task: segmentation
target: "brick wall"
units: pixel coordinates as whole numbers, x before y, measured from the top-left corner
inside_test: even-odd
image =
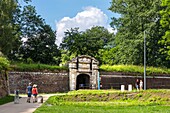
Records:
[[[69,77],[68,72],[49,73],[37,72],[10,72],[8,73],[9,79],[9,88],[11,93],[14,93],[14,90],[19,89],[20,91],[20,93],[25,93],[26,88],[29,82],[31,82],[37,84],[40,93],[50,93],[61,92],[65,92],[69,91]],[[135,89],[135,82],[137,78],[143,80],[143,76],[138,74],[138,73],[124,73],[104,72],[100,72],[101,81],[102,85],[101,89],[112,89],[110,88],[116,89],[120,89],[121,85],[125,85],[125,89],[127,90],[128,89],[128,85],[131,84]],[[146,83],[147,89],[170,89],[170,75],[154,75],[150,76],[147,76],[147,80],[146,78],[147,83],[147,85]]]
[[[64,92],[69,90],[68,73],[66,72],[51,73],[35,72],[9,72],[8,77],[9,75],[9,81],[10,93],[14,93],[14,89],[15,90],[19,89],[20,93],[25,93],[28,83],[32,82],[32,84],[36,84],[38,85],[38,89],[39,93],[51,93],[60,92]]]
[[[120,89],[121,87],[121,85],[125,85],[125,89],[128,89],[128,85],[131,84],[135,89],[135,82],[137,78],[143,80],[144,82],[143,76],[138,74],[139,73],[134,74],[136,73],[131,73],[127,74],[123,73],[105,72],[101,72],[101,80],[102,88],[100,89],[112,89],[110,88],[116,89]],[[146,79],[146,88],[149,89],[170,89],[170,75],[153,75],[151,76],[147,76]]]

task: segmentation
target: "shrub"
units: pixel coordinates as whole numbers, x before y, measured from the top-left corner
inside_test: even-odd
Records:
[[[0,57],[0,71],[3,70],[7,70],[8,69],[10,64],[8,60],[4,57]]]

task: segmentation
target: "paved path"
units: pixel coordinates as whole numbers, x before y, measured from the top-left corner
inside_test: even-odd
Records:
[[[21,96],[19,96],[23,98],[20,98],[19,103],[20,104],[14,104],[14,102],[12,102],[2,105],[0,105],[0,113],[33,113],[33,111],[34,111],[43,104],[41,103],[31,103],[33,102],[29,103],[26,102],[27,98],[26,96]],[[43,96],[44,103],[50,96],[54,95],[52,94],[46,94],[41,96]]]

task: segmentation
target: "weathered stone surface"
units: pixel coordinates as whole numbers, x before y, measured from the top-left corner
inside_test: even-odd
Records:
[[[64,92],[69,90],[68,83],[69,83],[68,79],[69,77],[67,72],[59,73],[50,73],[34,72],[9,72],[9,78],[10,92],[13,93],[15,89],[16,90],[19,89],[20,91],[20,93],[25,93],[27,85],[31,82],[32,84],[36,84],[38,85],[38,89],[39,93],[49,93],[60,92]]]
[[[29,82],[31,82],[37,84],[40,93],[49,93],[62,92],[66,92],[70,90],[69,87],[70,80],[67,72],[59,73],[50,73],[32,72],[9,72],[9,76],[10,92],[14,94],[14,90],[19,89],[20,91],[20,93],[25,93],[25,90]],[[135,87],[135,82],[137,78],[143,80],[143,76],[140,76],[120,74],[109,72],[99,72],[102,74],[100,75],[101,81],[101,85],[102,85],[101,89],[112,89],[110,88],[116,89],[120,89],[121,85],[125,85],[125,89],[127,90],[128,89],[128,85],[131,84],[134,89]],[[170,89],[170,76],[160,76],[156,75],[158,76],[147,76],[147,89],[153,88],[158,89]],[[74,87],[78,87],[77,84],[77,78],[82,76],[81,74],[83,73],[75,72],[79,75],[69,76],[72,77],[77,77],[75,81],[74,82],[73,80],[71,85]],[[0,92],[1,96],[3,96],[7,94],[7,89],[1,88]],[[93,76],[90,80],[94,79],[94,81],[89,81],[91,82],[95,82],[96,84],[96,78],[94,77],[93,79]],[[90,73],[86,73],[87,76],[83,76],[84,77],[91,76],[87,75]],[[92,88],[92,86],[91,86],[88,88]],[[87,87],[83,87],[83,88],[87,88]],[[89,83],[86,81],[85,81],[85,82]],[[84,78],[79,78],[82,79]]]
[[[110,88],[116,89],[120,89],[121,87],[121,85],[125,85],[125,89],[128,89],[128,85],[131,84],[134,89],[135,87],[135,82],[137,78],[143,80],[143,76],[138,76],[138,74],[137,72],[135,76],[135,73],[130,74],[120,73],[122,72],[117,73],[113,72],[99,72],[101,73],[100,78],[101,76],[101,80],[102,88],[100,89],[112,89]],[[146,88],[149,89],[170,89],[170,75],[159,75],[157,74],[156,76],[152,75],[153,76],[147,76],[146,79]]]

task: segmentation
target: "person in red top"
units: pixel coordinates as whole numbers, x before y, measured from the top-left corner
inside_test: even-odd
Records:
[[[33,103],[37,102],[37,98],[38,92],[37,86],[38,85],[34,84],[32,90],[33,99]]]

